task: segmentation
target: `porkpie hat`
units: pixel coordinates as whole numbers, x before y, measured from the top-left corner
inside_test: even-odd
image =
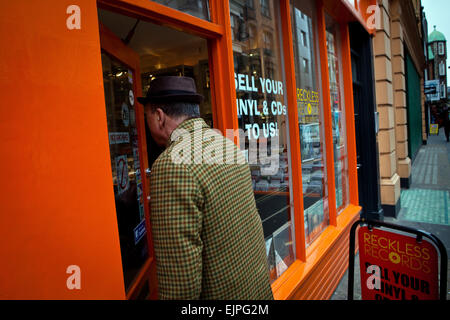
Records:
[[[138,102],[144,105],[150,102],[160,103],[161,102],[182,102],[201,103],[203,100],[203,96],[197,93],[194,79],[189,77],[175,76],[163,76],[155,79],[150,82],[150,87],[145,97],[137,97]]]

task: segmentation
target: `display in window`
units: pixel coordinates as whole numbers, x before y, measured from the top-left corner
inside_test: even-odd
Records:
[[[293,40],[295,73],[297,89],[298,126],[299,124],[302,178],[302,182],[306,243],[310,244],[324,229],[329,224],[328,213],[328,200],[325,163],[325,139],[323,121],[323,102],[321,98],[319,77],[320,63],[318,59],[316,13],[315,1],[298,1],[291,0],[291,13]]]
[[[332,122],[333,145],[335,176],[336,196],[336,206],[338,215],[343,210],[348,203],[348,164],[346,144],[346,130],[344,112],[345,110],[341,92],[341,78],[339,54],[339,49],[337,45],[339,35],[338,24],[334,22],[332,18],[326,15],[326,22],[327,26],[326,31],[328,63],[330,91],[330,95]]]

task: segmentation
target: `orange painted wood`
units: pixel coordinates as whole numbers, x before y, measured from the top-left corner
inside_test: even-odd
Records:
[[[356,139],[354,113],[353,88],[351,55],[349,32],[348,24],[341,24],[341,37],[342,41],[341,46],[344,87],[345,111],[345,118],[347,133],[347,147],[349,183],[350,204],[359,205],[358,181],[357,170],[357,160]]]
[[[358,22],[365,28],[367,32],[374,35],[376,33],[376,29],[369,29],[368,24],[369,17],[375,13],[368,10],[370,6],[377,6],[377,0],[359,0],[355,1],[360,5],[353,6],[346,0],[324,0],[324,4],[326,9],[333,17],[336,21],[348,23],[354,21]]]
[[[295,240],[296,258],[305,262],[305,250],[306,244],[305,239],[304,216],[303,194],[302,181],[301,159],[300,148],[300,136],[298,122],[298,113],[296,87],[294,55],[294,50],[292,40],[292,31],[290,9],[289,0],[281,0],[280,3],[281,22],[283,38],[283,46],[286,81],[287,106],[289,126],[290,152],[292,187],[292,199],[294,210]]]
[[[224,34],[224,26],[213,23],[182,12],[178,10],[162,5],[153,1],[145,0],[98,0],[99,7],[120,13],[127,12],[127,15],[143,18],[150,22],[170,26],[179,30],[191,33],[192,34],[206,38],[216,38]]]
[[[0,37],[5,45],[0,52],[0,93],[2,100],[0,111],[0,148],[2,152],[0,159],[1,176],[4,182],[0,187],[0,233],[3,239],[0,243],[0,299],[125,299],[125,293],[113,187],[105,104],[96,2],[89,0],[76,0],[81,9],[81,30],[69,30],[66,25],[66,9],[74,2],[62,0],[58,1],[0,1]],[[69,265],[78,265],[81,271],[81,289],[69,290],[66,284],[69,275],[66,271]]]

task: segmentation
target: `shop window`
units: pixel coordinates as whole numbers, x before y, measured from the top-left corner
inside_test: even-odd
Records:
[[[325,159],[325,138],[323,116],[323,103],[320,85],[320,61],[318,57],[317,38],[317,25],[315,1],[291,0],[291,13],[294,54],[294,59],[297,94],[298,122],[300,133],[300,140],[302,167],[303,195],[306,243],[311,243],[324,229],[329,223],[328,196],[327,191]],[[302,34],[306,34],[307,42],[312,45],[308,47],[303,46]],[[305,64],[311,66],[306,70]]]
[[[133,100],[138,94],[145,96],[152,80],[160,76],[186,76],[194,78],[197,89],[205,98],[200,105],[200,114],[209,125],[213,126],[208,63],[208,49],[206,40],[192,35],[140,20],[139,18],[126,16],[101,9],[98,10],[99,21],[102,26],[101,38],[105,32],[119,44],[116,48],[105,50],[102,45],[102,61],[107,123],[109,133],[111,164],[122,259],[125,287],[128,292],[149,256],[147,233],[145,227],[144,207],[148,205],[144,179],[146,179],[144,163],[148,162],[149,169],[162,150],[153,141],[144,121],[138,122],[138,114],[143,120],[144,114],[143,107]],[[137,69],[132,71],[128,61],[121,61],[117,56],[126,51],[126,57],[131,57]],[[147,150],[147,155],[140,154],[139,150]]]
[[[153,0],[153,1],[175,9],[180,11],[205,20],[210,20],[209,4],[209,0]]]
[[[251,20],[255,27],[250,34],[250,41],[233,41],[235,78],[237,101],[238,124],[242,134],[240,139],[241,147],[249,162],[256,203],[262,221],[272,281],[281,275],[295,259],[293,247],[293,225],[290,193],[289,146],[286,89],[283,68],[283,59],[279,5],[279,1],[261,1],[261,6],[255,8],[257,20]],[[245,11],[247,0],[230,1],[230,10],[233,14]],[[274,19],[261,21],[261,13],[257,10],[270,10],[263,15],[270,15]],[[245,17],[243,23],[249,24]]]
[[[328,62],[331,110],[332,118],[333,145],[336,194],[336,206],[338,215],[343,210],[348,203],[348,163],[346,139],[345,110],[342,92],[341,67],[341,57],[338,45],[339,41],[339,26],[330,16],[326,15],[326,35]]]

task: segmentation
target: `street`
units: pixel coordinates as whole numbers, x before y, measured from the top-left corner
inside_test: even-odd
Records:
[[[438,136],[429,136],[427,145],[423,145],[420,149],[414,162],[412,168],[412,181],[410,189],[403,189],[401,193],[401,209],[397,218],[385,218],[385,222],[411,227],[431,233],[438,237],[444,244],[447,249],[447,254],[450,258],[450,225],[449,220],[450,208],[450,143],[446,142],[444,131],[441,129]],[[347,300],[347,290],[348,272],[346,272],[330,300]],[[355,259],[355,300],[361,300],[359,261],[358,254]],[[450,286],[449,277],[447,277],[447,291]],[[447,294],[447,298],[450,298],[450,294]],[[450,272],[449,266],[448,275]]]

